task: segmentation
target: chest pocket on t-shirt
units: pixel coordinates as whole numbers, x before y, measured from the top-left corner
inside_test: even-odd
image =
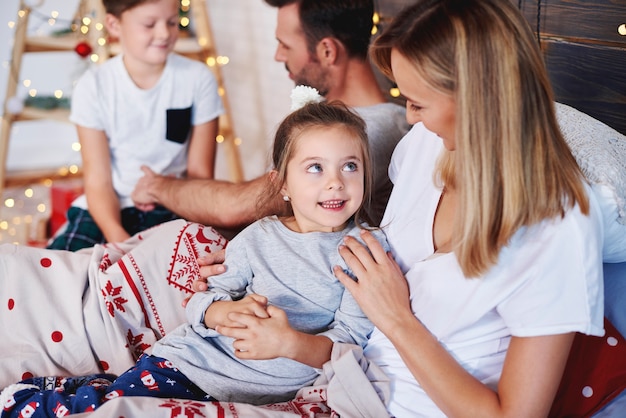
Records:
[[[189,135],[191,128],[192,107],[181,109],[167,109],[167,115],[166,138],[168,140],[182,144],[186,141]]]

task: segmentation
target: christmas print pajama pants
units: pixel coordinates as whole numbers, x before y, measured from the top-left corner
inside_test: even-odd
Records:
[[[78,377],[39,377],[23,380],[17,385],[7,387],[0,396],[4,401],[0,417],[24,418],[29,417],[59,417],[71,414],[93,411],[106,401],[122,396],[144,396],[162,398],[177,398],[204,401],[214,400],[193,383],[166,359],[144,354],[138,360],[136,365],[118,377],[108,374],[100,374]],[[5,392],[15,391],[11,394]]]

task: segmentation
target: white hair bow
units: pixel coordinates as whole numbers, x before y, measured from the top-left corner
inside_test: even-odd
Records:
[[[297,85],[292,91],[290,96],[292,102],[291,107],[291,111],[297,110],[301,108],[308,103],[312,102],[317,103],[322,102],[324,99],[315,88],[303,85]]]

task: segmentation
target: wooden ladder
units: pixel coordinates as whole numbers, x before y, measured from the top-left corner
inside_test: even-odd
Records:
[[[21,0],[15,27],[14,42],[11,57],[11,69],[8,79],[0,132],[0,197],[5,186],[38,182],[48,179],[53,180],[73,175],[66,168],[50,170],[35,170],[9,177],[6,171],[6,164],[12,125],[15,121],[45,119],[65,122],[69,122],[69,110],[57,108],[49,110],[26,106],[17,114],[11,113],[7,102],[16,95],[20,76],[22,61],[24,53],[59,51],[73,51],[79,41],[86,41],[93,49],[92,53],[100,64],[116,53],[116,45],[107,43],[105,30],[103,24],[105,12],[100,0],[81,0],[75,16],[75,21],[80,21],[89,28],[86,37],[78,30],[74,30],[69,35],[59,36],[28,36],[27,31],[29,18],[32,10]],[[224,86],[221,68],[217,55],[205,0],[187,0],[195,28],[194,35],[187,37],[181,36],[175,48],[176,53],[206,62],[215,75],[225,110],[219,121],[219,134],[216,139],[225,152],[230,179],[236,182],[243,181],[243,172],[238,148],[240,141],[234,134],[230,106]],[[88,24],[83,18],[89,18]]]

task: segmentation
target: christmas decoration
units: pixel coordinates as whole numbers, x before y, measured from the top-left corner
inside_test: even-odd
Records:
[[[85,58],[91,54],[93,50],[90,44],[84,41],[81,41],[83,42],[79,42],[75,47],[74,50],[77,54],[83,58]]]

